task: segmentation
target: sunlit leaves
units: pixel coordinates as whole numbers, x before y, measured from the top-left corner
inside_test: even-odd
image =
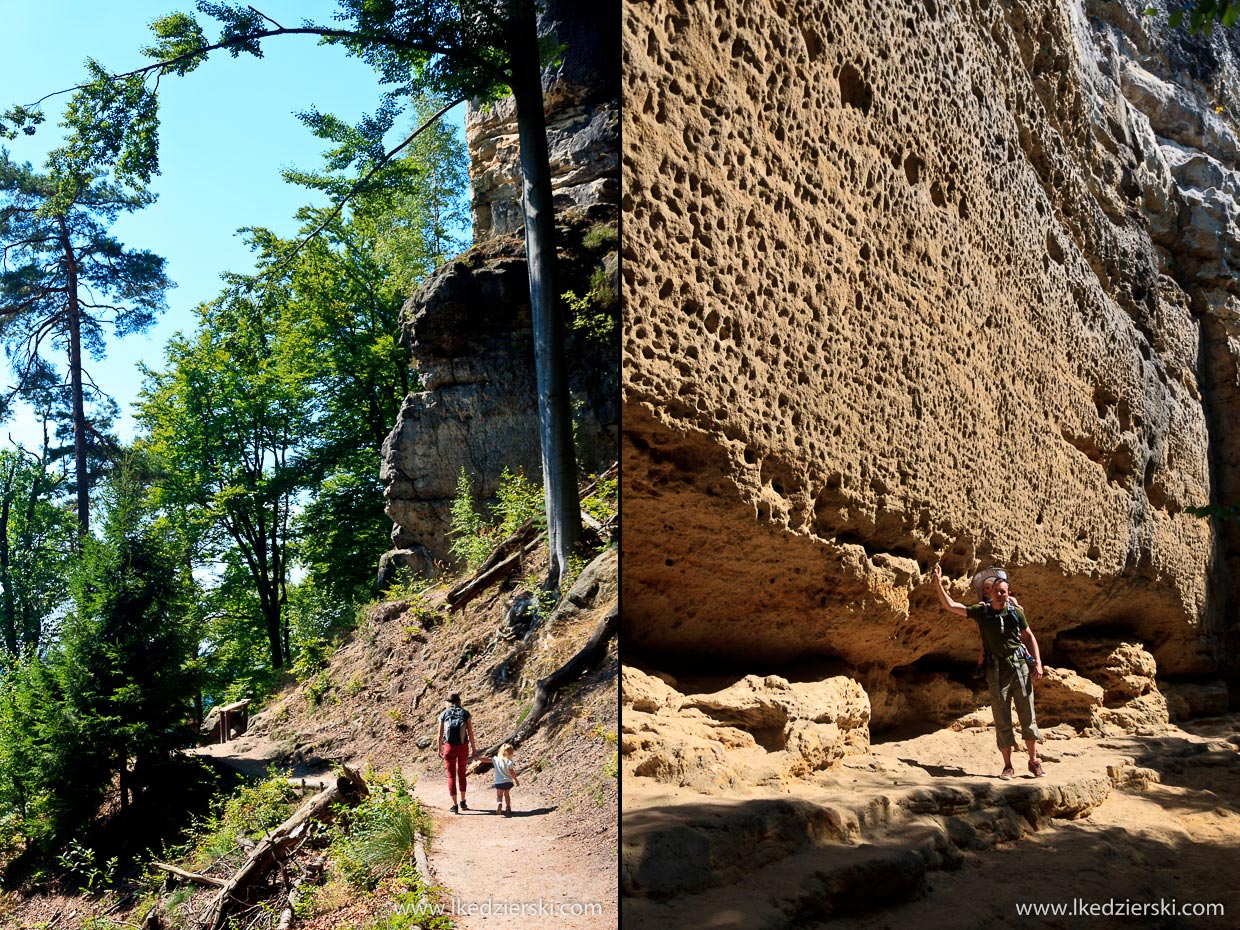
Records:
[[[0,138],[13,139],[20,133],[26,135],[33,135],[46,116],[39,109],[22,105],[17,105],[0,115]]]
[[[86,63],[91,79],[71,97],[61,125],[69,131],[65,145],[49,153],[48,168],[66,184],[81,186],[95,177],[112,173],[123,183],[146,185],[159,170],[158,149],[158,104],[156,95],[140,75],[114,77],[98,62],[91,60]],[[76,193],[71,186],[64,186],[60,196],[71,200]]]
[[[257,10],[250,6],[237,4],[213,3],[200,0],[196,4],[200,12],[218,21],[222,26],[218,43],[227,47],[234,58],[244,51],[259,58],[263,57],[259,42],[252,37],[272,27]]]
[[[165,64],[161,72],[184,75],[192,71],[203,61],[208,44],[205,36],[195,17],[185,13],[176,12],[152,21],[150,27],[157,41],[153,44],[142,49],[143,55]]]
[[[1210,34],[1216,22],[1228,28],[1235,26],[1240,17],[1240,0],[1196,0],[1168,12],[1168,24],[1173,28],[1178,28],[1187,23],[1190,32],[1195,33],[1204,32]],[[1157,15],[1159,11],[1153,8],[1144,10],[1146,15]]]

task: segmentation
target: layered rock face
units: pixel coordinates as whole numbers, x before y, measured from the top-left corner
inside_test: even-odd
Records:
[[[475,247],[434,274],[405,305],[403,335],[423,389],[408,396],[384,447],[382,471],[394,546],[379,563],[380,580],[389,580],[403,567],[424,575],[435,574],[437,563],[450,563],[450,509],[462,468],[479,503],[491,505],[505,469],[541,484],[537,401],[520,194],[519,149],[512,101],[508,98],[484,110],[470,109],[466,121]],[[553,2],[541,20],[564,48],[560,62],[544,71],[543,83],[558,231],[557,293],[571,292],[586,303],[569,315],[568,352],[579,462],[598,472],[615,460],[619,429],[618,384],[614,324],[619,287],[617,255],[619,74],[616,4],[585,7]]]
[[[1227,102],[1238,99],[1234,33],[1220,29],[1210,41],[1172,32],[1134,3],[1053,0],[709,4],[664,1],[625,5],[623,279],[626,314],[623,381],[624,633],[629,657],[678,674],[707,660],[765,676],[807,656],[840,662],[868,692],[876,728],[913,719],[929,683],[943,692],[944,711],[963,704],[978,637],[972,624],[942,612],[924,573],[941,560],[957,600],[975,600],[965,581],[980,565],[1003,564],[1011,575],[1050,665],[1075,667],[1059,639],[1124,642],[1152,657],[1142,680],[1166,679],[1217,690],[1227,662],[1239,546],[1233,525],[1202,520],[1185,509],[1240,495],[1237,365],[1240,357],[1240,287],[1233,283],[1240,153]],[[1102,725],[1112,686],[1097,681],[1105,696],[1078,696],[1080,726]],[[1129,729],[1167,721],[1167,705],[1132,712]]]
[[[544,72],[544,100],[555,204],[559,210],[619,201],[619,21],[617,5],[608,3],[580,4],[557,0],[548,4],[540,19],[541,28],[552,33],[562,49],[558,62]],[[518,143],[513,102],[509,97],[487,106],[468,106],[466,121],[472,195],[473,233],[475,242],[518,231],[523,225]]]
[[[539,429],[527,271],[520,236],[494,237],[438,270],[404,306],[402,340],[409,349],[423,389],[405,397],[397,422],[384,445],[381,472],[392,530],[393,549],[385,555],[379,573],[387,577],[403,566],[427,576],[435,572],[434,562],[451,563],[449,532],[452,502],[462,468],[479,503],[492,504],[505,470],[541,484]],[[582,330],[569,332],[570,387],[577,414],[578,459],[597,472],[613,462],[618,429],[617,380],[612,339]],[[558,227],[561,287],[582,294],[602,276],[614,293],[618,278],[612,234],[599,237],[599,231],[615,230],[615,211],[602,205],[564,215]]]

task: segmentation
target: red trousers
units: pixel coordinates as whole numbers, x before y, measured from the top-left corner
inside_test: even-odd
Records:
[[[457,785],[459,780],[459,794],[464,797],[466,790],[466,768],[469,757],[469,747],[467,743],[457,745],[445,744],[445,761],[450,794],[455,796],[458,792]]]

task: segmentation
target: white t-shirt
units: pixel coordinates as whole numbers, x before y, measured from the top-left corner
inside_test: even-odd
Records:
[[[502,756],[495,756],[493,759],[495,774],[495,783],[498,784],[505,782],[510,782],[514,780],[516,765],[515,760]]]

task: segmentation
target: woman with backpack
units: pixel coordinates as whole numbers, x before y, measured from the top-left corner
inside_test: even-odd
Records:
[[[466,800],[466,767],[471,755],[477,751],[470,712],[461,706],[460,692],[453,692],[448,697],[445,708],[439,716],[438,751],[446,765],[449,789],[452,801],[451,812],[455,814],[469,809]],[[459,781],[460,798],[459,809],[457,799]]]

